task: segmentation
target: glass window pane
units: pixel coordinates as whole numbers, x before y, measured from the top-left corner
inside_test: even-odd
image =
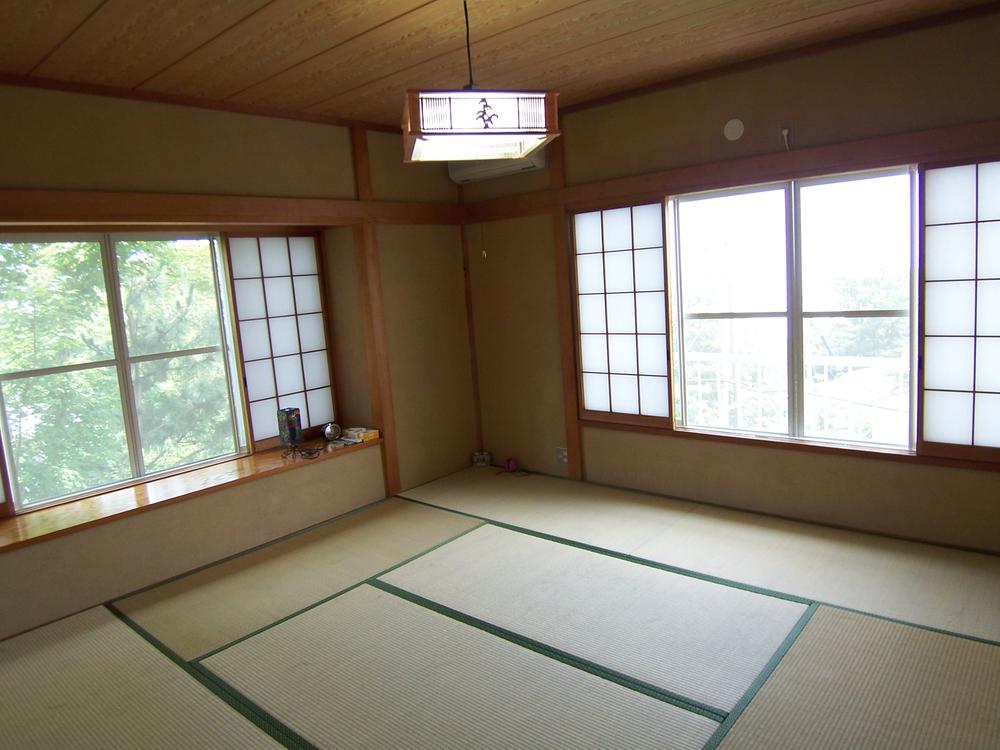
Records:
[[[638,377],[629,375],[611,375],[611,411],[616,413],[629,414],[639,414]]]
[[[908,309],[910,290],[911,224],[911,194],[909,173],[867,177],[804,186],[800,191],[800,210],[803,304],[804,311],[818,311]]]
[[[322,314],[311,314],[298,316],[299,333],[303,351],[312,351],[325,349],[326,345]]]
[[[592,296],[579,296],[580,333],[602,333],[606,331],[605,318],[605,298],[600,295]]]
[[[978,278],[1000,278],[1000,221],[991,223],[978,224],[979,237],[978,246]]]
[[[631,209],[626,208],[603,211],[603,221],[604,251],[610,251],[632,249]]]
[[[973,390],[973,377],[976,358],[973,337],[926,337],[924,344],[924,387],[932,389],[959,390]]]
[[[976,333],[981,336],[993,336],[1000,335],[1000,280],[978,281]]]
[[[305,386],[308,390],[330,385],[329,372],[329,366],[326,350],[307,353],[302,355],[304,373],[305,375]]]
[[[975,282],[928,282],[925,286],[925,333],[929,335],[973,335],[975,320]]]
[[[666,322],[665,299],[664,292],[642,293],[636,295],[636,309],[638,317],[638,333],[666,333]]]
[[[607,340],[605,335],[593,335],[583,334],[581,338],[581,349],[582,367],[584,371],[595,372],[608,372]]]
[[[298,275],[318,274],[315,241],[313,237],[292,237],[288,239],[291,260],[291,272]]]
[[[609,294],[605,296],[608,319],[608,332],[613,333],[635,333],[635,306],[633,294]]]
[[[609,381],[609,375],[588,373],[584,373],[583,378],[584,400],[584,408],[588,410],[597,411],[610,411]]]
[[[634,254],[635,272],[635,283],[637,291],[662,291],[665,287],[665,281],[663,261],[663,247],[656,247],[647,249],[636,250]]]
[[[639,373],[643,375],[653,375],[666,376],[668,372],[668,367],[666,341],[666,336],[639,335],[638,342]]]
[[[221,345],[213,262],[213,243],[207,238],[169,240],[120,240],[115,242],[129,355],[133,356]],[[254,284],[260,282],[242,280],[239,284]]]
[[[976,224],[957,224],[953,225],[934,226],[925,228],[925,279],[932,280],[971,279],[976,277]]]
[[[604,291],[604,279],[603,258],[602,254],[577,255],[577,269],[578,277],[577,281],[578,293],[582,294],[591,293],[600,293]]]
[[[662,224],[663,220],[663,207],[660,203],[633,207],[634,244],[635,248],[654,248],[663,246]]]
[[[299,339],[294,316],[269,319],[270,336],[272,355],[276,357],[299,352]]]
[[[322,310],[318,277],[314,276],[298,276],[294,277],[294,287],[296,311],[300,314],[318,312]]]
[[[909,444],[909,367],[909,318],[824,318],[803,320],[805,435],[813,437],[905,446]]]
[[[1000,447],[1000,395],[977,393],[975,397],[975,411],[974,444],[979,446]]]
[[[309,391],[306,394],[311,426],[323,425],[334,420],[334,412],[332,400],[331,388],[321,388],[321,389]]]
[[[786,244],[785,189],[773,189],[719,197],[682,199],[678,202],[681,263],[680,272],[683,276],[683,313],[782,311],[786,310]]]
[[[295,307],[292,289],[291,277],[264,278],[268,315],[272,317],[290,315],[295,314]]]
[[[238,319],[242,320],[264,318],[266,314],[262,281],[258,279],[254,280],[234,280],[234,286]]]
[[[249,408],[254,442],[278,436],[277,413],[278,406],[276,399],[268,399],[268,400],[250,403]]]
[[[233,278],[261,277],[261,268],[257,242],[256,238],[230,238],[228,242],[233,275]]]
[[[240,337],[244,361],[260,359],[271,356],[268,326],[266,320],[254,320],[240,323]]]
[[[978,390],[1000,392],[1000,339],[992,338],[980,338],[976,343],[976,385]]]
[[[304,390],[303,373],[300,357],[296,355],[281,357],[273,359],[275,376],[279,395],[291,393]]]
[[[685,320],[684,350],[686,383],[687,425],[696,426],[783,433],[788,431],[787,352],[787,324],[784,318],[763,319]]]
[[[923,427],[923,437],[924,441],[968,445],[972,442],[973,393],[964,393],[933,391],[927,390],[924,394]]]
[[[606,284],[608,292],[628,292],[633,291],[632,253],[628,251],[604,254]]]
[[[612,335],[608,338],[610,373],[626,373],[635,374],[637,370],[637,356],[635,335]]]
[[[131,367],[144,461],[146,473],[153,473],[232,453],[236,450],[225,369],[221,352],[184,356],[138,363]]]
[[[22,371],[62,365],[108,360],[114,357],[100,246],[98,242],[0,243],[0,372]]]
[[[667,377],[648,377],[640,376],[639,380],[640,392],[641,413],[644,415],[665,417],[669,416]]]
[[[602,242],[601,211],[597,211],[575,215],[574,228],[575,249],[578,254],[600,252],[603,248]]]
[[[245,363],[245,367],[247,394],[247,399],[253,401],[276,396],[273,367],[269,359]]]
[[[307,404],[304,392],[286,395],[278,397],[278,405],[280,409],[291,408],[298,408],[300,413],[301,424],[303,428],[313,426],[309,418]]]
[[[979,164],[978,217],[980,221],[1000,219],[1000,162]]]
[[[275,276],[290,275],[288,243],[285,238],[263,237],[259,239],[263,274],[265,276]]]
[[[927,170],[925,174],[925,224],[968,222],[976,220],[976,169],[975,164],[948,168]]]
[[[117,375],[115,367],[104,367],[21,379],[1,383],[21,505],[28,506],[52,499],[128,479],[131,475]]]

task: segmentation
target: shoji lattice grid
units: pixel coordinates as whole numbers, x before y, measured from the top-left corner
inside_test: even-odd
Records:
[[[667,336],[663,240],[663,207],[657,204],[576,214],[574,224],[580,359],[582,371],[583,405],[586,410],[658,417],[669,417]]]
[[[926,170],[924,193],[924,360],[923,441],[927,442],[1000,447],[1000,162]]]
[[[256,238],[229,238],[229,247],[253,441],[264,440],[278,435],[276,413],[278,408],[299,407],[303,427],[322,425],[334,418],[318,271],[316,243],[314,237],[260,237]]]

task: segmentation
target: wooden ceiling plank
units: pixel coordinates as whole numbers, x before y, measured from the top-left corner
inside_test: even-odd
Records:
[[[428,0],[336,0],[275,0],[259,12],[144,83],[140,89],[219,99],[225,99],[288,68],[349,40],[400,15],[405,15],[424,4]]]
[[[27,75],[81,25],[101,4],[103,0],[7,0],[0,5],[0,72],[17,75]]]

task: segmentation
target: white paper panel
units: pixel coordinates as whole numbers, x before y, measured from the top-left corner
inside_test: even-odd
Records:
[[[294,317],[284,317],[269,320],[272,354],[276,357],[299,352],[299,344]]]
[[[334,413],[330,388],[323,388],[316,390],[306,392],[309,410],[310,424],[312,426],[323,425],[334,420]]]
[[[976,170],[974,165],[956,167],[927,170],[925,177],[925,224],[931,224],[976,221]]]
[[[628,251],[604,253],[604,261],[607,292],[630,292],[634,289],[632,262],[632,252]]]
[[[976,390],[1000,392],[1000,339],[986,338],[979,338],[976,344]]]
[[[935,391],[927,390],[924,395],[923,435],[924,441],[971,445],[972,432],[973,394]]]
[[[310,389],[318,388],[330,385],[328,359],[326,350],[311,352],[302,355],[304,373],[305,375],[305,388]]]
[[[322,310],[319,285],[317,276],[313,275],[311,276],[298,276],[294,277],[294,287],[296,311],[300,314],[306,313],[321,312]]]
[[[261,277],[261,269],[256,238],[230,238],[229,243],[230,258],[234,278]]]
[[[263,318],[266,314],[262,282],[258,278],[249,280],[234,280],[234,286],[238,319],[243,320],[253,318]]]
[[[635,333],[635,319],[634,294],[609,294],[605,296],[607,308],[608,322],[608,332],[613,333]]]
[[[610,335],[608,339],[608,344],[610,372],[637,374],[637,358],[635,336],[631,335]]]
[[[600,252],[602,248],[601,212],[597,211],[575,215],[575,241],[577,254]]]
[[[291,269],[293,274],[318,274],[314,237],[292,237],[288,239],[291,260]]]
[[[975,282],[967,282],[928,282],[925,286],[925,333],[933,335],[974,335],[975,299]]]
[[[663,207],[660,203],[633,207],[634,248],[647,248],[662,247],[663,243],[662,235]]]
[[[638,377],[628,375],[611,375],[611,410],[616,413],[639,414],[638,389]]]
[[[628,208],[603,211],[604,251],[631,249],[632,245],[631,212]]]
[[[971,279],[976,277],[976,224],[957,224],[925,228],[925,279],[932,280]]]
[[[577,269],[578,277],[577,281],[578,293],[582,294],[593,293],[600,293],[604,291],[604,279],[603,258],[602,254],[577,255]]]
[[[1000,335],[1000,280],[978,281],[976,333],[981,336],[988,335],[993,336]]]
[[[979,165],[978,216],[980,221],[1000,219],[1000,162],[993,162]]]
[[[973,337],[963,338],[946,338],[926,337],[924,347],[924,384],[927,389],[972,390],[975,361],[974,341]]]
[[[1000,395],[977,393],[975,397],[975,430],[974,444],[979,446],[1000,447]]]
[[[286,356],[273,359],[278,394],[286,394],[304,390],[301,360],[299,355]]]
[[[997,222],[985,223],[978,225],[979,236],[978,249],[978,278],[1000,278],[1000,221]]]
[[[607,340],[605,335],[594,335],[586,334],[581,336],[581,348],[582,370],[592,372],[608,372]]]
[[[268,326],[266,320],[255,320],[240,323],[240,332],[243,356],[244,361],[266,358],[271,355]]]
[[[602,333],[606,331],[605,322],[605,298],[602,296],[579,296],[580,329],[581,333]]]
[[[274,398],[268,400],[250,403],[249,407],[253,436],[253,440],[258,441],[273,437],[278,435],[278,430],[276,413],[279,406]]]
[[[661,291],[652,293],[641,293],[636,295],[636,309],[638,317],[638,333],[666,333],[665,297]]]
[[[607,375],[588,373],[583,373],[584,401],[584,408],[589,410],[598,411],[610,411],[609,390],[609,383]]]
[[[294,299],[292,295],[292,286],[290,277],[279,277],[275,278],[265,278],[264,282],[267,301],[267,312],[269,317],[291,315],[295,313]]]
[[[667,368],[668,364],[667,357],[666,336],[639,335],[638,342],[639,373],[643,375],[655,375],[664,376],[668,374]]]
[[[298,408],[300,412],[301,426],[305,428],[313,425],[309,418],[306,400],[303,392],[297,393],[279,397],[278,402],[280,408]]]
[[[663,251],[661,247],[638,250],[634,252],[635,274],[636,291],[661,291],[665,289],[665,281],[663,261]]]
[[[273,371],[270,358],[246,363],[245,368],[247,395],[248,400],[255,401],[276,396]]]
[[[651,377],[639,376],[641,413],[644,415],[665,417],[669,416],[667,377]]]
[[[262,268],[264,276],[278,276],[290,274],[288,247],[286,239],[282,238],[265,237],[259,239],[260,245]]]
[[[325,336],[322,315],[318,314],[304,315],[298,316],[299,326],[299,333],[303,352],[324,349],[326,348]]]

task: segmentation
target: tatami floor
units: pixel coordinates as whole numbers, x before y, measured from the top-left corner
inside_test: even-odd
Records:
[[[84,748],[637,748],[795,750],[850,748],[1000,748],[1000,558],[804,524],[548,477],[469,469],[214,565],[0,643],[0,748]]]

